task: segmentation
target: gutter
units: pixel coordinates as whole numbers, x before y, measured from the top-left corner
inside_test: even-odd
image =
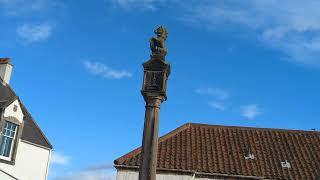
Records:
[[[53,150],[42,145],[36,144],[29,141],[25,140],[21,138],[20,137],[20,141],[25,143],[28,144],[41,148],[46,150],[50,151]]]
[[[252,176],[236,175],[223,174],[217,173],[206,173],[189,170],[170,169],[162,168],[157,168],[157,171],[174,172],[186,173],[190,174],[194,177],[199,176],[212,176],[229,177],[240,178],[253,179],[257,179],[261,180],[262,179],[266,179],[263,177]],[[118,168],[129,169],[133,169],[138,170],[139,168],[139,166],[135,166],[119,165],[114,165],[114,166],[117,170]]]

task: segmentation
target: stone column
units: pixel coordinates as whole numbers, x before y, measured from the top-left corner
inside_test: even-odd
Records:
[[[143,84],[141,92],[143,96],[146,103],[146,108],[145,115],[143,136],[142,145],[140,167],[139,176],[139,180],[156,180],[157,159],[158,145],[158,135],[159,123],[160,107],[161,103],[167,99],[166,93],[167,83],[168,78],[170,74],[170,64],[165,62],[165,56],[167,52],[165,45],[165,41],[168,33],[164,27],[160,26],[155,31],[158,37],[151,38],[150,42],[150,46],[152,51],[151,59],[143,64],[144,69],[144,73]]]
[[[143,138],[142,149],[141,158],[143,159],[141,162],[140,169],[139,180],[155,180],[156,178],[157,159],[158,145],[158,134],[159,124],[160,104],[162,103],[163,99],[158,97],[151,97],[147,99],[146,106],[145,118],[144,127]]]

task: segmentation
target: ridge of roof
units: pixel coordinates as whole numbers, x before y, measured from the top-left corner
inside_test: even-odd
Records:
[[[288,129],[282,128],[263,128],[259,127],[241,126],[236,126],[218,125],[207,124],[197,123],[187,123],[182,126],[189,124],[191,126],[195,127],[199,127],[218,128],[234,128],[241,129],[254,130],[258,130],[275,131],[293,132],[308,133],[320,133],[320,132],[316,131],[308,130]]]

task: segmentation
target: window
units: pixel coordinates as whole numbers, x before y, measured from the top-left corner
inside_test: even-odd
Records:
[[[16,124],[6,121],[5,122],[4,127],[2,133],[1,132],[0,149],[0,156],[7,157],[5,158],[10,158],[12,149],[13,149],[14,141],[16,136],[17,128],[18,127]]]

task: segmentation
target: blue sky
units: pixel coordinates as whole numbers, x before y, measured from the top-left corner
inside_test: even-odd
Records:
[[[302,6],[299,0],[253,0],[242,2],[231,0],[220,1],[138,0],[97,0],[93,1],[31,0],[0,0],[0,21],[1,25],[0,42],[0,57],[11,57],[14,68],[11,84],[52,143],[54,148],[49,180],[98,180],[114,178],[113,160],[139,146],[141,141],[144,113],[144,101],[140,93],[143,72],[142,63],[148,59],[150,52],[148,42],[156,25],[165,25],[170,32],[167,40],[168,52],[167,60],[171,63],[172,71],[168,86],[168,101],[163,103],[161,111],[160,136],[188,122],[228,125],[296,129],[309,130],[313,128],[320,129],[320,112],[318,107],[320,87],[319,83],[320,73],[320,1],[305,0]]]

